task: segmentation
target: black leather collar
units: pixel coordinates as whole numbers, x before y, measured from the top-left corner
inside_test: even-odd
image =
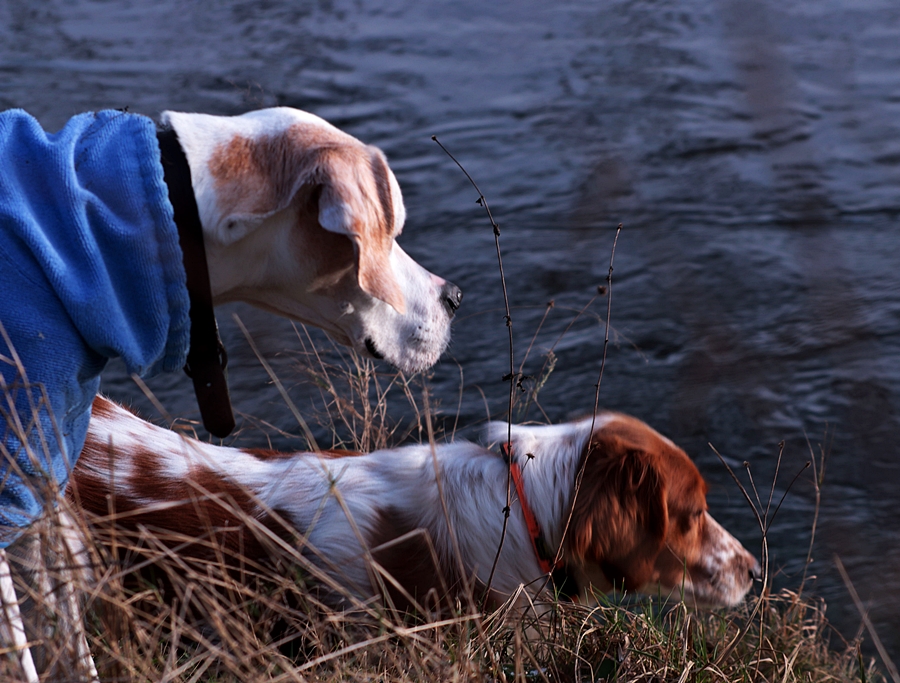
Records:
[[[210,434],[222,438],[231,433],[235,425],[227,383],[227,354],[219,336],[212,301],[208,268],[199,214],[192,187],[190,170],[185,154],[173,129],[162,129],[157,132],[165,181],[173,208],[187,279],[187,287],[190,299],[190,347],[184,371],[192,379],[204,426]]]

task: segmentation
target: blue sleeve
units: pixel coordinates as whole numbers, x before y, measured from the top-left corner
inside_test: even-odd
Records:
[[[44,497],[34,484],[61,490],[84,443],[91,402],[98,388],[99,374],[108,359],[122,356],[129,371],[145,376],[183,367],[189,344],[189,303],[180,247],[161,167],[153,121],[141,116],[114,111],[78,115],[57,133],[47,134],[33,117],[19,110],[0,113],[0,382],[0,444],[0,547],[5,546],[3,526],[15,530],[41,511]]]

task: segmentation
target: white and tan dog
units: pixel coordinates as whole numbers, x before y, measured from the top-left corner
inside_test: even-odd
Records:
[[[282,106],[231,117],[165,111],[161,121],[175,130],[187,157],[204,234],[214,303],[242,300],[284,316],[322,328],[338,341],[366,355],[384,359],[407,373],[433,366],[448,343],[450,320],[462,297],[458,287],[428,272],[409,257],[395,241],[402,230],[406,215],[400,188],[381,151],[341,131],[315,115]]]

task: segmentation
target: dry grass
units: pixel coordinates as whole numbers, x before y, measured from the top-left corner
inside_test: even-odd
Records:
[[[471,602],[458,604],[454,613],[399,615],[378,602],[361,602],[344,593],[353,608],[337,612],[324,605],[314,585],[327,580],[302,556],[303,538],[261,527],[248,517],[241,520],[270,550],[265,564],[229,555],[217,545],[215,528],[198,529],[194,538],[179,538],[149,527],[130,532],[117,525],[115,516],[87,519],[62,505],[14,545],[20,555],[29,548],[32,565],[27,572],[16,561],[16,591],[27,603],[32,650],[53,681],[85,681],[75,646],[83,633],[103,681],[252,683],[278,681],[637,681],[682,683],[706,681],[885,681],[873,661],[863,661],[859,642],[843,642],[828,625],[823,602],[791,590],[752,598],[737,611],[692,612],[682,604],[660,605],[658,600],[629,598],[625,605],[602,598],[598,607],[551,601],[535,607],[542,619],[519,615],[506,607],[486,615]],[[319,408],[310,415],[320,419],[333,445],[365,451],[404,441],[434,439],[435,423],[425,384],[415,385],[399,374],[378,375],[371,364],[338,349],[322,355],[302,329],[298,331],[298,375],[319,390]],[[539,406],[538,393],[556,363],[551,348],[538,378],[523,384],[515,414]],[[0,643],[0,681],[22,681],[19,664],[7,643]],[[178,548],[188,543],[208,545],[213,560],[186,562]],[[71,532],[87,539],[84,553],[72,554],[62,540]],[[437,431],[453,432],[456,423],[447,419]],[[0,632],[10,625],[0,613]],[[83,607],[68,598],[81,595]]]
[[[358,604],[353,611],[334,612],[323,605],[308,587],[301,557],[282,547],[269,567],[246,562],[237,572],[224,561],[187,564],[150,530],[128,537],[109,538],[111,527],[101,524],[92,531],[104,543],[93,548],[92,582],[75,587],[87,596],[86,634],[103,681],[252,682],[268,681],[668,681],[883,681],[872,662],[861,662],[855,642],[834,651],[828,645],[831,634],[821,602],[789,591],[748,601],[741,609],[728,612],[689,612],[682,604],[661,607],[651,599],[625,606],[607,603],[594,608],[568,603],[550,603],[543,619],[518,618],[504,608],[487,615],[462,608],[441,618],[401,617],[374,603]],[[51,616],[43,639],[51,654],[77,632],[78,623],[65,623],[66,614],[53,599],[42,596],[38,604]],[[156,580],[136,579],[132,560],[155,562]],[[120,561],[112,561],[107,548],[118,543]],[[72,581],[72,573],[49,568],[59,578]],[[8,668],[2,680],[16,680]]]

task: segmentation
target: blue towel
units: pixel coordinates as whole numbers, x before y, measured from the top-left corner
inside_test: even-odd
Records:
[[[129,372],[144,376],[183,367],[189,346],[189,302],[181,250],[160,162],[154,122],[145,117],[116,111],[82,114],[71,119],[61,131],[48,135],[33,117],[18,109],[0,113],[0,548],[7,546],[62,490],[84,444],[93,399],[99,389],[99,375],[109,358],[122,356]]]

